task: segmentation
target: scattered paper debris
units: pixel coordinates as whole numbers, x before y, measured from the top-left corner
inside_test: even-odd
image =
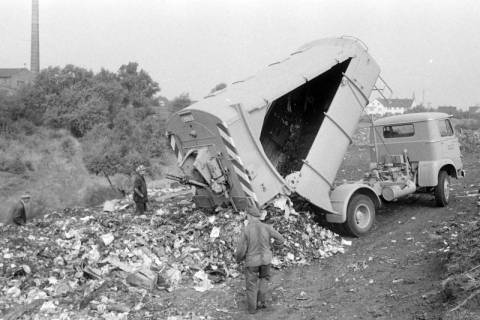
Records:
[[[172,269],[167,270],[166,275],[166,280],[169,285],[173,288],[179,287],[178,286],[182,278],[181,275],[181,271],[175,268],[170,268]]]
[[[220,235],[220,227],[213,227],[211,232],[210,234],[210,238],[218,238]]]
[[[54,302],[52,301],[47,301],[43,303],[40,309],[40,312],[52,313],[56,311],[54,310],[57,308]]]
[[[213,285],[208,277],[208,274],[206,273],[202,270],[200,270],[195,273],[193,277],[197,285],[193,287],[196,291],[203,292],[209,290],[214,287],[213,286]]]
[[[102,234],[101,238],[103,242],[106,246],[108,246],[114,241],[114,237],[112,233],[108,233],[103,235]]]

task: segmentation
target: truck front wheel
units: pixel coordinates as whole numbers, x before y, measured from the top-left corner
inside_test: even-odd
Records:
[[[448,205],[450,197],[449,187],[450,185],[450,178],[447,172],[443,170],[439,172],[438,179],[438,183],[436,187],[435,188],[435,199],[437,206],[443,207]]]
[[[371,228],[374,222],[375,218],[375,207],[373,202],[371,198],[366,195],[362,194],[355,194],[350,200],[347,209],[347,218],[344,224],[344,228],[350,235],[358,237],[363,235],[367,233]]]

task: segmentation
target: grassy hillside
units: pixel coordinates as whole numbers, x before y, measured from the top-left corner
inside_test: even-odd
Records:
[[[9,211],[14,202],[18,200],[21,194],[29,192],[32,196],[34,215],[40,215],[45,208],[61,208],[77,206],[86,206],[98,204],[109,198],[118,197],[120,194],[111,188],[104,176],[96,176],[89,173],[84,165],[82,147],[80,143],[65,130],[53,130],[44,128],[32,135],[21,135],[14,138],[0,137],[0,222],[10,222]],[[168,155],[159,159],[152,159],[153,177],[159,178],[165,165],[171,162]],[[110,178],[114,185],[125,190],[130,190],[130,176],[118,174]]]

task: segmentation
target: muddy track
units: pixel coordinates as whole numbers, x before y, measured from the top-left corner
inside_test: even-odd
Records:
[[[443,208],[436,208],[426,199],[420,199],[413,204],[408,200],[393,204],[379,213],[374,231],[364,238],[352,240],[352,247],[344,254],[320,261],[318,264],[300,268],[277,274],[273,281],[275,289],[272,294],[274,298],[272,312],[261,319],[414,319],[437,318],[442,310],[434,305],[440,301],[438,285],[441,273],[440,264],[437,259],[436,250],[440,244],[432,229],[438,222],[451,216],[451,211]]]

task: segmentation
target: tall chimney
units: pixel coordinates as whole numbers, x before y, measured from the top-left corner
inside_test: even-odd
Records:
[[[31,62],[30,67],[32,72],[38,73],[40,68],[39,45],[39,7],[38,0],[32,0],[32,14],[31,37]]]

